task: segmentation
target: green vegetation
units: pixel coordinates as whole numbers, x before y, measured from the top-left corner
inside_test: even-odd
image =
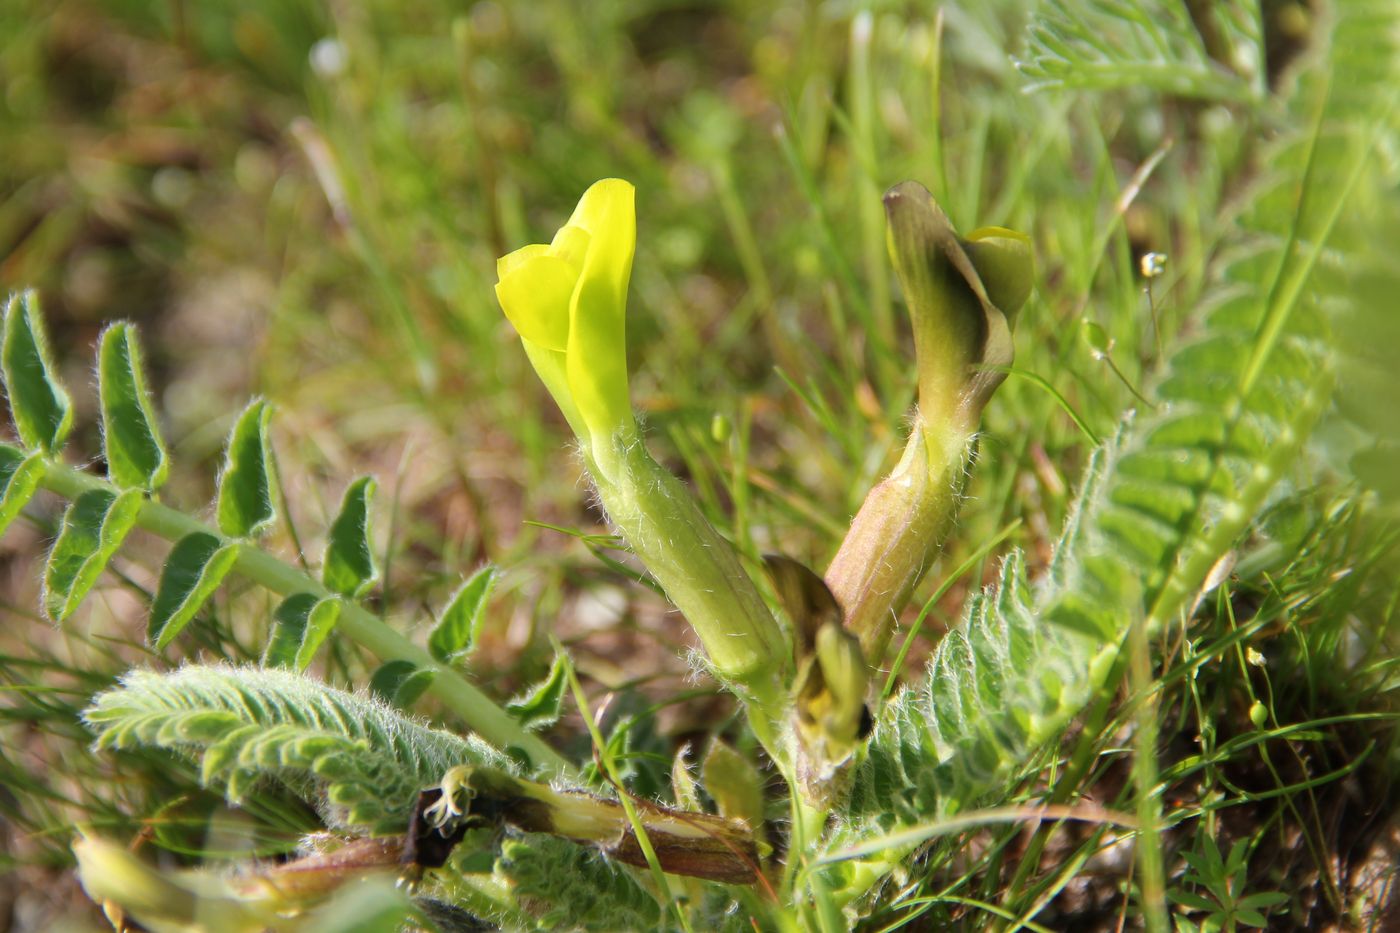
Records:
[[[658,2],[420,4],[19,2],[0,8],[0,281],[7,295],[0,355],[11,429],[0,450],[3,885],[0,923],[88,929],[130,921],[161,930],[779,929],[1384,929],[1396,914],[1400,437],[1396,243],[1400,233],[1400,12],[1380,0],[1172,3],[1138,0],[944,5]]]

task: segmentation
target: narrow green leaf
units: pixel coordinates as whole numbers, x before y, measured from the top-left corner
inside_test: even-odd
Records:
[[[283,600],[273,612],[274,625],[262,659],[263,667],[293,668],[305,634],[309,616],[318,599],[313,593],[296,593]]]
[[[380,666],[371,677],[370,686],[371,692],[397,708],[408,709],[425,691],[434,677],[434,671],[419,669],[410,661],[400,659],[388,662]]]
[[[339,513],[331,527],[323,562],[322,579],[328,589],[351,598],[357,598],[372,586],[378,575],[369,538],[369,506],[377,486],[372,477],[362,477],[352,483],[345,493]]]
[[[247,538],[256,536],[268,528],[276,519],[271,482],[272,471],[267,429],[272,409],[267,402],[259,399],[249,404],[235,423],[227,445],[223,470],[219,482],[217,505],[217,522],[222,533],[232,538]]]
[[[148,640],[157,650],[166,647],[208,600],[230,570],[238,558],[238,545],[224,542],[215,536],[204,532],[194,532],[179,540],[172,550],[163,568],[152,605],[148,629]]]
[[[52,453],[61,447],[71,428],[73,413],[68,394],[58,381],[45,333],[37,292],[31,290],[11,296],[5,313],[3,341],[0,345],[0,370],[9,400],[13,419],[24,447]]]
[[[321,600],[312,608],[308,617],[300,646],[296,654],[296,669],[301,670],[307,668],[317,652],[338,622],[342,604],[338,597],[328,597]]]
[[[567,680],[563,655],[558,655],[555,660],[547,677],[521,696],[508,702],[505,709],[528,729],[542,729],[554,724],[560,716]]]
[[[34,494],[46,468],[44,454],[37,452],[26,456],[23,451],[8,445],[0,445],[0,534],[4,533],[8,526],[18,515]]]
[[[119,487],[154,490],[164,483],[168,473],[168,459],[151,404],[134,327],[127,322],[118,322],[105,329],[100,342],[98,369],[99,391],[104,443],[109,476]]]
[[[493,565],[488,564],[478,570],[459,588],[446,607],[428,638],[428,648],[436,659],[445,663],[468,657],[474,649],[484,617],[484,610],[500,574]]]
[[[144,497],[142,490],[130,489],[119,493],[100,488],[81,493],[71,504],[65,514],[61,531],[50,553],[44,576],[44,608],[52,620],[61,622],[70,616],[86,596],[111,558],[136,522]]]

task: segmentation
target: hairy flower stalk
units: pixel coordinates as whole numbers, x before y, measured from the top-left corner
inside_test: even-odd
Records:
[[[912,320],[918,375],[918,404],[906,449],[892,473],[870,491],[824,578],[845,613],[847,628],[859,637],[867,661],[879,667],[902,609],[939,550],[955,516],[972,456],[982,409],[1002,380],[1013,357],[1010,321],[1030,292],[1034,266],[1027,236],[999,227],[982,228],[961,239],[927,190],[915,182],[904,182],[885,193],[889,247]]]
[[[739,688],[749,702],[763,713],[754,723],[763,732],[781,717],[790,653],[778,625],[731,546],[704,517],[683,485],[648,454],[630,405],[625,346],[625,309],[636,236],[633,186],[624,180],[606,179],[591,186],[551,243],[527,246],[499,259],[497,294],[503,310],[520,335],[529,359],[580,441],[584,459],[607,515],[699,635],[715,674]]]

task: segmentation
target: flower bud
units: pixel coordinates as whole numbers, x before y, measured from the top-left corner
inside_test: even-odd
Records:
[[[859,636],[870,666],[879,667],[899,613],[938,554],[959,502],[983,406],[1004,379],[1013,354],[1009,320],[1028,297],[1033,281],[1033,261],[1028,237],[997,226],[979,229],[966,239],[959,237],[928,191],[915,182],[904,182],[885,194],[890,250],[912,321],[918,377],[918,407],[907,446],[893,473],[869,492],[825,578],[845,612],[847,627]]]

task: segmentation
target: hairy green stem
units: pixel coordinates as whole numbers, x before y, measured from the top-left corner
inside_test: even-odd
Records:
[[[441,663],[427,651],[354,602],[346,601],[339,616],[338,629],[382,660],[405,660],[433,674],[428,690],[483,739],[503,750],[523,752],[533,769],[563,775],[574,773],[575,767],[540,738],[531,733],[451,666]],[[250,544],[240,544],[235,571],[281,596],[308,592],[320,598],[332,595],[319,581]],[[137,521],[138,526],[172,542],[192,533],[210,534],[224,540],[217,530],[181,512],[153,501],[143,503]],[[40,485],[71,500],[86,491],[96,489],[116,490],[110,483],[79,470],[50,462]]]
[[[735,549],[707,520],[682,482],[653,460],[638,432],[628,427],[602,445],[596,440],[588,451],[589,469],[609,517],[699,636],[715,674],[738,688],[760,740],[777,756],[783,752],[776,743],[787,712],[786,681],[790,667],[790,649],[779,626],[738,559]]]

